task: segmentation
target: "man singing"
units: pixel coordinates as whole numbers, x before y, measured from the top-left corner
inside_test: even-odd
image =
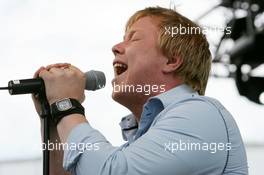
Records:
[[[58,158],[58,163],[62,165],[65,170],[75,175],[218,175],[222,174],[231,175],[239,174],[244,175],[248,174],[247,160],[244,145],[238,128],[232,116],[217,100],[204,96],[211,65],[211,56],[208,43],[202,32],[197,32],[198,26],[190,20],[173,10],[157,7],[151,7],[137,12],[128,20],[123,41],[115,45],[112,49],[114,56],[113,65],[115,76],[112,82],[113,86],[126,87],[113,90],[112,97],[115,101],[128,108],[132,114],[123,118],[120,124],[122,131],[123,137],[127,142],[119,147],[112,146],[99,131],[93,128],[84,116],[84,109],[81,104],[84,100],[85,77],[83,72],[70,64],[56,64],[40,68],[35,75],[44,79],[47,97],[53,111],[52,121],[62,143],[88,144],[94,146],[93,149],[64,149],[63,162]],[[183,34],[176,33],[180,27],[196,29],[196,32]],[[39,103],[37,98],[33,97],[38,113],[39,111]],[[56,113],[57,108],[64,108],[68,109],[61,113]],[[144,92],[146,86],[150,89],[149,93]],[[134,90],[140,86],[141,90]]]

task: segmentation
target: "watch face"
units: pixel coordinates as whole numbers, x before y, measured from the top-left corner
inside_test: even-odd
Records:
[[[65,111],[72,108],[72,104],[70,100],[71,99],[63,99],[63,100],[56,102],[56,105],[59,111]]]

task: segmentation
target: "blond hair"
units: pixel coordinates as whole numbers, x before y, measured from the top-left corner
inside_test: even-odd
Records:
[[[149,16],[153,18],[157,24],[160,30],[159,37],[159,41],[158,45],[162,52],[170,61],[174,61],[175,57],[182,59],[182,63],[180,67],[175,71],[175,75],[180,76],[184,82],[190,86],[201,95],[204,95],[210,71],[211,65],[211,54],[209,50],[209,45],[204,34],[202,33],[202,29],[196,24],[187,18],[181,15],[174,10],[158,7],[148,7],[148,8],[138,11],[128,20],[126,27],[126,31],[138,20],[143,17]],[[199,30],[200,32],[195,34],[191,33],[182,35],[183,34],[177,34],[173,36],[168,33],[168,28],[172,29],[173,26],[175,30],[178,27],[184,27],[190,29],[195,29],[195,31]]]

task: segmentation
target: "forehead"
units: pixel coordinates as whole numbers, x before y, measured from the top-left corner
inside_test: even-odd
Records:
[[[158,25],[156,21],[155,22],[155,18],[147,16],[145,17],[140,18],[127,28],[126,34],[127,33],[128,33],[136,31],[154,32],[156,32],[154,33],[158,32]]]

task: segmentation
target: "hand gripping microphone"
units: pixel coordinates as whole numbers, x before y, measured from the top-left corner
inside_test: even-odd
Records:
[[[45,86],[44,82],[42,78],[36,78],[32,79],[28,79],[16,80],[9,81],[8,86],[9,87],[0,87],[0,90],[8,90],[11,95],[25,94],[29,94],[31,93],[40,95],[41,111],[40,117],[44,119],[43,128],[43,140],[46,145],[47,145],[50,137],[50,131],[49,125],[50,127],[50,122],[49,120],[51,116],[50,109],[50,107],[46,99]],[[104,87],[106,82],[105,76],[103,72],[91,70],[85,73],[86,80],[85,89],[94,91],[95,90],[100,89]],[[50,168],[49,163],[50,158],[48,149],[44,149],[46,150],[43,150],[43,174],[45,175],[49,175]]]
[[[32,79],[12,80],[8,82],[8,87],[4,87],[0,88],[0,90],[3,89],[8,89],[10,94],[11,95],[28,94],[32,93],[35,94],[39,93],[45,89],[44,82],[42,78],[36,78]],[[106,80],[104,73],[100,71],[99,71],[92,70],[85,73],[86,80],[85,89],[94,91],[102,88],[105,86]]]

